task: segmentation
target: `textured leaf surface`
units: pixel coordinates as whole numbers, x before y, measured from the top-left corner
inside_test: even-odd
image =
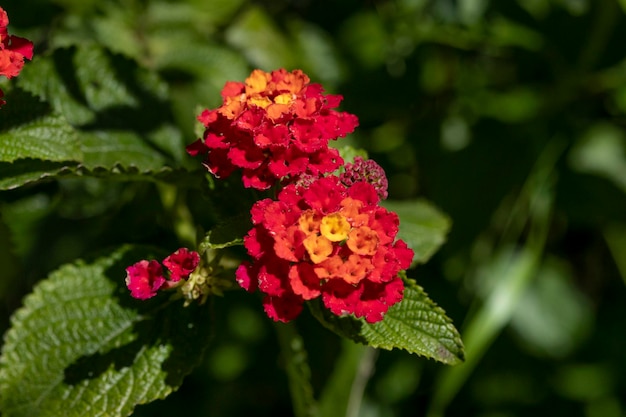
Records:
[[[389,210],[397,213],[400,219],[400,226],[398,234],[398,238],[404,240],[410,248],[414,250],[414,256],[413,263],[425,263],[440,247],[445,242],[447,234],[451,225],[450,219],[426,200],[419,200],[397,201],[383,201],[382,205]]]
[[[403,300],[390,308],[382,321],[372,324],[350,316],[339,317],[332,314],[319,303],[311,303],[311,309],[315,317],[324,325],[339,335],[370,346],[387,350],[400,349],[436,360],[449,365],[460,364],[464,359],[464,350],[460,335],[444,311],[429,298],[422,288],[410,280],[405,280],[405,290]]]
[[[106,178],[121,181],[161,181],[176,184],[185,184],[185,186],[199,186],[202,178],[192,172],[179,168],[162,167],[156,170],[141,170],[134,166],[126,167],[116,164],[108,168],[97,166],[91,170],[83,165],[71,165],[63,163],[25,159],[9,163],[0,162],[0,190],[14,189],[25,185],[58,178],[87,177]]]
[[[24,301],[24,306],[14,314],[11,327],[5,337],[5,342],[0,359],[0,406],[4,416],[129,416],[136,405],[165,397],[180,385],[183,377],[196,364],[209,336],[205,311],[199,307],[182,308],[182,303],[162,304],[162,298],[141,302],[130,298],[124,285],[125,267],[147,256],[147,251],[126,247],[90,263],[79,262],[61,267],[38,285]]]
[[[157,169],[163,166],[165,160],[163,156],[152,148],[139,136],[132,132],[112,132],[100,131],[83,135],[83,148],[85,155],[84,163],[87,168],[104,167],[109,167],[117,164],[123,166],[132,167],[136,167],[141,170]]]
[[[76,132],[61,114],[53,112],[49,107],[34,97],[19,90],[11,93],[10,104],[3,108],[0,120],[0,162],[13,162],[17,160],[29,158],[50,161],[78,161],[82,156],[80,145]]]
[[[57,49],[46,55],[38,57],[23,70],[17,84],[30,93],[50,103],[53,109],[64,116],[67,121],[78,130],[81,148],[87,153],[94,149],[94,142],[107,141],[107,147],[99,146],[97,150],[101,155],[97,161],[108,166],[114,163],[129,165],[141,154],[139,165],[149,159],[152,164],[149,168],[157,168],[157,164],[162,164],[166,156],[180,157],[180,151],[175,155],[171,155],[172,150],[185,148],[179,131],[170,123],[171,117],[167,101],[167,87],[156,74],[141,67],[134,61],[120,55],[116,55],[94,44],[87,44],[76,47]]]

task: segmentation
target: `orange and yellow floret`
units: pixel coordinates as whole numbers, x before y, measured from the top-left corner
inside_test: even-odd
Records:
[[[268,315],[275,320],[290,321],[300,313],[304,301],[321,297],[324,306],[336,315],[351,314],[371,322],[380,321],[391,305],[402,300],[403,284],[397,273],[409,267],[414,254],[402,240],[395,240],[398,229],[398,216],[379,206],[376,191],[372,185],[362,181],[347,187],[335,176],[328,176],[317,180],[307,188],[290,185],[281,191],[276,202],[268,199],[257,202],[252,210],[253,228],[245,238],[245,246],[255,261],[241,265],[237,271],[237,280],[241,286],[249,291],[257,289],[265,293],[264,306]]]

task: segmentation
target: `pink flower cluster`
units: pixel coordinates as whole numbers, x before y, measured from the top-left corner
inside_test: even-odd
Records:
[[[281,179],[298,177],[303,174],[319,175],[336,170],[343,162],[337,150],[328,147],[328,142],[351,133],[359,123],[355,115],[333,110],[343,99],[337,95],[324,95],[320,84],[311,84],[309,77],[299,70],[291,72],[281,69],[269,73],[259,70],[254,70],[244,82],[227,82],[222,92],[223,103],[218,109],[204,111],[197,119],[206,127],[203,138],[186,147],[191,156],[204,155],[204,166],[218,178],[225,178],[237,169],[241,169],[244,186],[251,188],[267,189]]]
[[[155,260],[142,260],[126,268],[127,275],[126,280],[126,284],[131,293],[132,297],[143,300],[151,298],[155,296],[159,290],[171,288],[177,285],[180,280],[186,280],[199,264],[200,258],[198,253],[184,248],[180,248],[163,260],[162,264]],[[163,266],[168,270],[168,278],[164,275]]]
[[[7,27],[9,23],[8,15],[4,9],[0,7],[0,75],[4,75],[9,79],[18,75],[23,67],[24,63],[24,59],[32,59],[33,53],[33,43],[27,39],[12,35],[9,35]],[[1,98],[5,95],[0,88],[0,106],[7,103]]]

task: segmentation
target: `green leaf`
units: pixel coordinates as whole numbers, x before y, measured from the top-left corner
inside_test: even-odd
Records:
[[[368,159],[368,155],[366,151],[360,148],[355,148],[351,146],[343,146],[340,148],[338,148],[340,155],[344,161],[344,164],[354,163],[354,159],[358,156],[364,159]],[[338,168],[339,173],[345,171],[344,165]]]
[[[141,115],[136,112],[147,99],[153,99],[154,110],[158,110],[158,101],[164,98],[165,86],[143,69],[139,68],[135,62],[120,55],[115,55],[94,44],[86,44],[81,46],[54,50],[51,54],[39,57],[25,67],[20,76],[18,83],[22,88],[51,102],[53,107],[63,113],[73,125],[83,125],[94,122],[99,125],[103,122],[119,123],[124,121],[137,122],[145,121],[148,114]],[[132,121],[127,117],[132,114],[138,119]]]
[[[285,34],[280,31],[270,16],[262,9],[258,7],[248,7],[244,13],[229,27],[226,33],[226,39],[228,43],[239,49],[254,66],[269,71],[280,67],[285,68],[295,68],[295,59],[291,45]]]
[[[362,11],[353,14],[342,24],[340,36],[341,42],[346,48],[358,61],[361,66],[370,69],[376,68],[380,66],[386,61],[391,43],[386,29],[380,16],[374,11]]]
[[[626,192],[626,137],[621,127],[612,124],[604,123],[597,123],[589,128],[578,140],[570,152],[569,157],[569,163],[575,170],[604,178],[612,182],[623,191]]]
[[[341,55],[336,50],[333,43],[333,38],[319,27],[303,20],[293,19],[289,19],[288,24],[289,33],[295,44],[300,56],[301,68],[313,79],[325,85],[328,90],[328,84],[335,85],[341,81],[345,73],[342,68],[340,59]]]
[[[535,354],[557,359],[567,357],[588,337],[594,318],[594,314],[591,304],[584,294],[573,284],[574,280],[570,268],[562,262],[548,257],[540,266],[535,278],[523,293],[511,316],[511,327],[517,333],[522,344]],[[553,302],[558,299],[558,303]]]
[[[81,46],[54,50],[48,55],[39,56],[23,70],[17,84],[25,90],[14,89],[9,93],[11,102],[2,110],[5,115],[0,122],[0,189],[12,189],[31,183],[63,176],[79,176],[84,175],[122,179],[161,179],[168,177],[168,182],[177,180],[168,174],[166,166],[173,161],[180,162],[185,158],[183,138],[180,130],[170,122],[171,116],[166,100],[168,88],[155,74],[140,67],[132,60],[109,52],[95,45],[86,44]]]
[[[98,167],[111,167],[117,165],[128,167],[135,167],[140,170],[155,170],[161,167],[165,164],[165,159],[162,154],[152,148],[138,135],[133,132],[96,131],[96,132],[83,134],[82,140],[83,144],[84,160],[84,164],[86,168],[91,169]]]
[[[163,398],[179,387],[183,378],[198,362],[210,335],[206,310],[200,306],[182,307],[182,302],[163,304],[162,296],[144,302],[132,299],[124,285],[125,267],[148,256],[149,252],[144,249],[125,247],[89,263],[81,261],[63,266],[35,287],[34,291],[24,301],[24,306],[14,314],[0,358],[0,405],[3,415],[8,417],[53,416],[129,416],[136,405]]]
[[[134,166],[126,167],[116,164],[108,168],[97,166],[92,169],[88,168],[83,165],[76,165],[70,166],[65,163],[49,162],[26,159],[10,163],[0,162],[0,190],[8,190],[43,181],[61,178],[86,177],[105,178],[120,181],[157,181],[185,185],[186,187],[199,188],[202,178],[194,173],[181,168],[162,167],[154,170],[141,170]]]
[[[62,173],[67,171],[67,163],[45,161],[26,159],[22,159],[12,163],[4,162],[0,162],[0,190],[8,190],[17,188],[27,184],[53,178]]]
[[[443,310],[434,303],[427,295],[422,288],[411,280],[405,280],[405,288],[403,300],[390,308],[382,321],[370,324],[361,319],[357,319],[351,316],[336,317],[319,302],[309,303],[313,315],[325,326],[339,335],[370,346],[387,350],[401,349],[451,365],[460,364],[464,359],[464,347],[458,332]]]
[[[407,244],[414,252],[413,263],[425,263],[440,247],[445,242],[447,234],[451,225],[450,219],[436,208],[430,203],[424,200],[416,199],[417,200],[397,201],[383,201],[381,205],[391,211],[397,213],[400,219],[398,238],[404,240]]]
[[[203,252],[209,249],[220,249],[243,244],[243,237],[252,227],[249,214],[243,214],[229,218],[218,224],[210,231],[205,236],[200,245],[200,252]]]
[[[9,104],[2,109],[2,118],[0,118],[0,162],[13,162],[20,159],[32,158],[47,161],[80,161],[82,157],[79,140],[76,132],[61,114],[52,111],[50,107],[31,95],[18,90],[13,90],[8,99]]]
[[[54,50],[48,55],[40,56],[22,71],[18,84],[27,91],[49,102],[53,109],[63,115],[67,121],[77,129],[81,148],[85,154],[84,162],[89,169],[99,165],[109,167],[115,164],[126,166],[136,166],[142,169],[157,169],[170,159],[182,160],[184,145],[180,130],[171,123],[172,117],[168,102],[167,86],[156,74],[141,67],[133,60],[110,52],[92,43],[79,46]]]

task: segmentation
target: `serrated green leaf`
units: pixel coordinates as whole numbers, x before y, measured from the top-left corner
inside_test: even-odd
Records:
[[[388,350],[401,349],[450,365],[460,364],[464,359],[464,348],[459,333],[443,310],[432,301],[420,286],[416,284],[411,280],[405,280],[404,299],[390,308],[382,321],[370,324],[361,319],[357,319],[351,316],[335,316],[318,302],[309,303],[313,315],[325,326],[339,335],[369,346]]]
[[[10,95],[9,102],[2,110],[2,118],[0,118],[0,162],[13,162],[19,159],[31,158],[47,161],[80,161],[82,157],[79,140],[76,132],[63,116],[52,111],[49,106],[23,91],[13,90]]]
[[[29,184],[61,178],[88,177],[103,178],[120,181],[159,181],[174,184],[179,184],[194,188],[199,188],[203,177],[181,168],[162,167],[152,170],[140,170],[135,166],[126,167],[116,164],[108,168],[97,166],[89,169],[83,165],[70,165],[63,163],[33,160],[17,160],[13,163],[0,163],[0,190],[11,190]]]
[[[109,167],[120,165],[128,167],[135,166],[142,170],[158,169],[171,159],[181,161],[184,156],[184,145],[181,131],[171,123],[172,117],[167,100],[167,85],[161,81],[155,73],[142,68],[133,60],[110,52],[92,43],[78,46],[54,50],[48,55],[39,57],[20,74],[19,85],[31,93],[49,102],[53,109],[63,115],[78,131],[79,149],[85,153],[82,161],[90,170],[97,166]]]
[[[18,86],[50,103],[53,109],[64,115],[70,124],[75,125],[87,124],[95,119],[95,112],[89,109],[81,95],[74,74],[75,70],[73,65],[72,58],[75,52],[74,48],[55,50],[51,56],[36,56],[21,72],[17,82]]]
[[[120,55],[115,55],[94,44],[88,44],[75,47],[54,50],[50,55],[40,56],[21,72],[18,85],[28,91],[50,102],[55,110],[59,110],[73,125],[83,125],[100,121],[103,117],[97,117],[97,113],[116,110],[129,112],[133,109],[140,107],[143,94],[153,94],[155,99],[162,98],[164,86],[154,83],[139,83],[139,77],[147,78],[145,74],[133,61]]]
[[[66,163],[26,159],[22,159],[12,163],[0,162],[0,190],[8,190],[17,188],[27,184],[54,178],[69,169]]]
[[[108,167],[119,165],[129,167],[136,167],[140,170],[146,170],[157,169],[163,166],[165,162],[163,155],[146,144],[144,140],[138,135],[132,132],[100,131],[82,135],[82,147],[84,155],[84,164],[86,168],[91,169],[99,166]]]
[[[400,219],[398,238],[404,240],[407,244],[414,252],[413,264],[420,263],[425,263],[440,247],[445,242],[447,234],[451,226],[451,222],[449,218],[430,203],[424,200],[416,199],[417,200],[398,201],[388,200],[381,202],[381,205],[391,211],[397,213]]]
[[[136,405],[165,397],[179,386],[183,378],[197,363],[209,337],[207,311],[198,306],[185,308],[178,302],[164,305],[161,296],[146,303],[131,299],[124,285],[125,267],[148,256],[147,250],[125,247],[89,263],[81,261],[61,267],[38,285],[24,301],[24,306],[13,315],[11,327],[6,336],[0,359],[0,405],[3,415],[8,417],[55,416],[129,416]]]

